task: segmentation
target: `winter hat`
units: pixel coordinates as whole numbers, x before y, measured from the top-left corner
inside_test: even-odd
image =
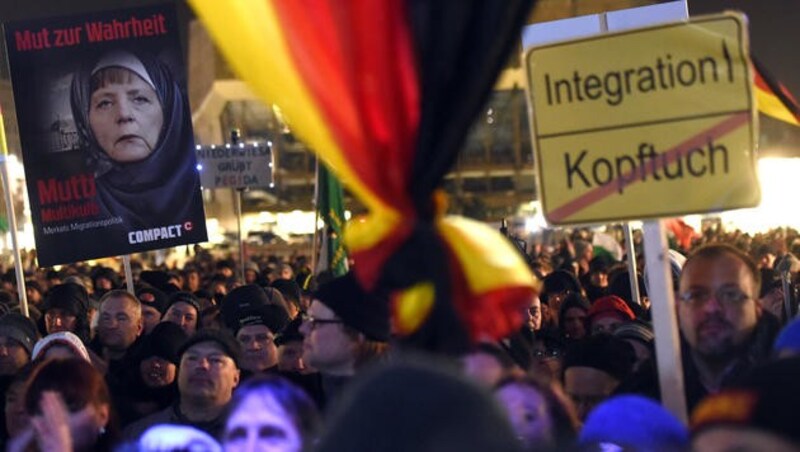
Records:
[[[627,322],[619,326],[613,333],[614,336],[623,339],[630,339],[639,341],[646,345],[652,345],[655,337],[652,326],[644,322],[636,320],[637,321]]]
[[[302,342],[304,338],[303,334],[299,330],[302,323],[302,316],[298,316],[289,322],[283,330],[276,338],[274,344],[279,347],[292,342]]]
[[[581,293],[581,285],[577,278],[574,274],[564,270],[557,270],[545,276],[542,289],[540,296],[541,301],[546,304],[549,297],[553,294],[567,292],[572,292]]]
[[[231,331],[236,332],[243,325],[242,321],[251,324],[259,324],[258,316],[266,318],[267,323],[263,323],[274,333],[280,332],[289,319],[285,307],[285,301],[278,290],[271,288],[263,288],[254,284],[239,286],[226,295],[223,299],[220,306],[223,322]],[[269,309],[263,309],[269,305]]]
[[[153,287],[165,292],[167,286],[173,286],[170,282],[170,275],[166,272],[160,271],[156,271],[146,270],[141,272],[139,277],[141,281],[148,284]]]
[[[91,363],[88,351],[79,337],[70,332],[63,331],[50,334],[38,341],[34,346],[31,358],[32,361],[44,355],[48,349],[56,345],[66,346],[72,350],[76,356],[81,358]]]
[[[702,400],[692,413],[690,426],[694,436],[705,430],[717,426],[724,426],[762,430],[778,436],[793,443],[796,447],[800,446],[800,430],[797,426],[796,412],[800,402],[800,392],[797,388],[797,377],[800,373],[800,358],[790,358],[774,361],[757,368],[748,376],[738,381],[738,383]]]
[[[145,306],[149,306],[154,308],[162,314],[165,313],[170,301],[168,296],[165,293],[158,289],[153,287],[142,287],[136,291],[136,295],[144,307]]]
[[[64,283],[55,286],[49,291],[43,305],[43,313],[51,309],[61,309],[78,317],[86,317],[89,305],[89,298],[88,293],[85,288],[81,285],[73,283]]]
[[[632,346],[624,340],[605,334],[599,334],[582,339],[572,344],[565,356],[562,367],[565,371],[571,367],[587,367],[596,369],[606,373],[620,381],[625,380],[629,375],[636,360],[635,352]]]
[[[628,306],[625,301],[618,297],[613,295],[598,298],[591,306],[588,313],[588,317],[590,321],[612,315],[620,318],[624,320],[634,320],[635,316],[633,312]]]
[[[245,264],[245,271],[252,271],[258,274],[260,271],[258,264],[254,262],[250,261]]]
[[[417,451],[425,452],[456,451],[466,452],[479,451],[507,452],[521,451],[522,446],[516,438],[503,411],[488,391],[452,369],[432,363],[407,363],[397,362],[376,369],[360,377],[355,386],[341,398],[331,413],[327,430],[322,436],[315,450],[319,452],[379,450],[384,452]]]
[[[189,348],[203,342],[215,342],[233,361],[238,369],[242,352],[240,343],[229,333],[223,330],[201,330],[189,338],[178,350],[178,355],[179,359]]]
[[[179,350],[188,337],[180,326],[171,322],[161,322],[155,326],[153,330],[148,335],[144,336],[139,352],[139,356],[142,361],[151,357],[159,357],[164,359],[177,365],[180,360]]]
[[[777,355],[787,351],[796,354],[800,354],[800,319],[795,319],[795,320],[786,325],[781,331],[774,343],[773,348],[773,352]]]
[[[317,300],[327,306],[342,320],[344,324],[363,334],[370,339],[383,342],[388,341],[390,333],[389,309],[387,300],[371,296],[364,291],[356,280],[354,274],[351,272],[321,285],[314,294],[313,299]]]
[[[299,286],[295,280],[277,279],[270,284],[270,286],[278,290],[283,295],[284,299],[293,303],[298,306],[301,298],[301,291]]]
[[[619,450],[673,451],[688,450],[690,445],[688,429],[676,418],[659,404],[642,396],[632,395],[612,397],[595,407],[586,419],[578,440],[579,446],[587,446],[610,443],[619,446]]]
[[[246,310],[239,311],[236,323],[228,327],[236,334],[242,327],[253,325],[264,325],[275,335],[280,334],[290,321],[289,315],[283,307],[272,304],[250,308]]]
[[[192,294],[188,292],[181,291],[173,293],[169,296],[169,302],[165,310],[165,312],[174,304],[178,302],[183,302],[188,304],[194,307],[199,315],[201,310],[200,300]]]
[[[31,357],[34,345],[39,338],[36,326],[32,320],[18,313],[11,312],[0,317],[0,336],[5,336],[19,343],[27,352]]]

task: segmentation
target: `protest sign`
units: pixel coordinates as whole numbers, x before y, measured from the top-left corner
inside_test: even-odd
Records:
[[[197,173],[191,117],[186,94],[186,79],[175,14],[171,7],[159,6],[5,24],[5,35],[39,263],[40,267],[207,241],[199,177]]]

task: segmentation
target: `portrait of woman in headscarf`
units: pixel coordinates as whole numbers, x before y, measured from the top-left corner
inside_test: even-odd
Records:
[[[117,50],[85,63],[77,72],[72,80],[70,102],[74,120],[89,167],[94,172],[98,202],[105,217],[121,217],[126,228],[132,230],[181,223],[193,217],[198,204],[190,200],[193,195],[199,203],[199,178],[196,174],[190,112],[186,99],[169,69],[161,60],[149,55]]]

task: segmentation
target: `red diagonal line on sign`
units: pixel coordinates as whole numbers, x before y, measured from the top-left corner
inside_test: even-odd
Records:
[[[701,132],[663,153],[667,157],[663,160],[658,158],[656,165],[645,165],[644,172],[648,177],[656,170],[661,169],[666,165],[662,163],[665,159],[667,164],[674,162],[679,155],[693,148],[704,145],[709,136],[716,137],[722,136],[738,128],[747,123],[750,117],[750,112],[743,112],[731,116],[712,127]],[[637,167],[602,186],[595,188],[555,209],[549,214],[549,218],[555,222],[563,220],[587,207],[592,205],[617,192],[620,187],[618,179],[623,179],[625,187],[635,184],[640,179],[631,176],[641,170]]]

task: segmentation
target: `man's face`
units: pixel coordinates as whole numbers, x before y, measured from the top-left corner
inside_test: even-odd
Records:
[[[749,339],[758,319],[759,314],[756,302],[756,284],[745,263],[734,255],[726,254],[718,257],[699,258],[688,263],[681,276],[679,298],[677,304],[680,329],[688,343],[695,352],[705,357],[727,358]]]
[[[238,385],[240,373],[231,357],[227,355],[217,343],[212,341],[205,341],[191,346],[182,354],[178,376],[178,385],[180,394],[182,398],[202,399],[207,402],[212,402],[217,405],[223,405],[230,400],[234,388]]]
[[[30,357],[22,344],[11,338],[6,336],[0,336],[0,375],[14,375],[30,361]]]
[[[144,334],[149,334],[161,320],[162,314],[155,308],[142,303],[141,307],[142,313],[142,321],[144,330]]]
[[[237,333],[236,338],[240,343],[244,352],[243,357],[242,368],[254,372],[260,372],[276,365],[278,361],[278,353],[276,345],[274,343],[274,334],[264,325],[249,325],[241,328]]]
[[[129,78],[122,83],[108,83],[91,94],[89,113],[89,124],[98,143],[105,153],[113,160],[124,163],[140,161],[149,156],[157,145],[164,120],[162,108],[157,95],[150,85],[131,71]]]
[[[196,308],[190,304],[180,301],[172,304],[164,315],[163,320],[174,323],[180,326],[189,337],[193,335],[197,328],[197,321],[198,314]]]
[[[303,361],[310,366],[323,372],[334,372],[344,369],[351,368],[355,361],[354,350],[356,341],[345,333],[340,319],[338,319],[332,310],[317,300],[313,300],[308,312],[309,319],[303,322],[299,331],[304,335]]]
[[[561,325],[567,337],[574,339],[580,339],[586,336],[586,324],[587,312],[580,308],[570,308],[566,310],[563,320],[564,325]]]
[[[45,314],[45,322],[47,333],[50,334],[63,331],[73,332],[76,326],[77,320],[75,315],[62,309],[56,308],[50,308]]]
[[[572,399],[575,405],[579,419],[583,421],[592,409],[597,405],[610,396],[619,384],[619,381],[607,373],[603,371],[593,368],[576,366],[577,367],[569,367],[564,374],[564,390]]]
[[[99,318],[97,330],[101,343],[110,349],[119,351],[127,349],[136,339],[141,333],[143,328],[140,307],[132,301],[124,297],[113,297],[105,300],[100,308]]]
[[[278,349],[278,370],[286,372],[302,372],[306,370],[306,367],[303,360],[303,341],[292,341],[281,345]]]
[[[534,331],[537,331],[541,329],[542,319],[541,302],[538,296],[534,296],[534,297],[528,309],[528,327]]]
[[[199,273],[193,271],[188,273],[186,277],[187,287],[190,292],[196,292],[200,287],[200,282],[201,282]]]

